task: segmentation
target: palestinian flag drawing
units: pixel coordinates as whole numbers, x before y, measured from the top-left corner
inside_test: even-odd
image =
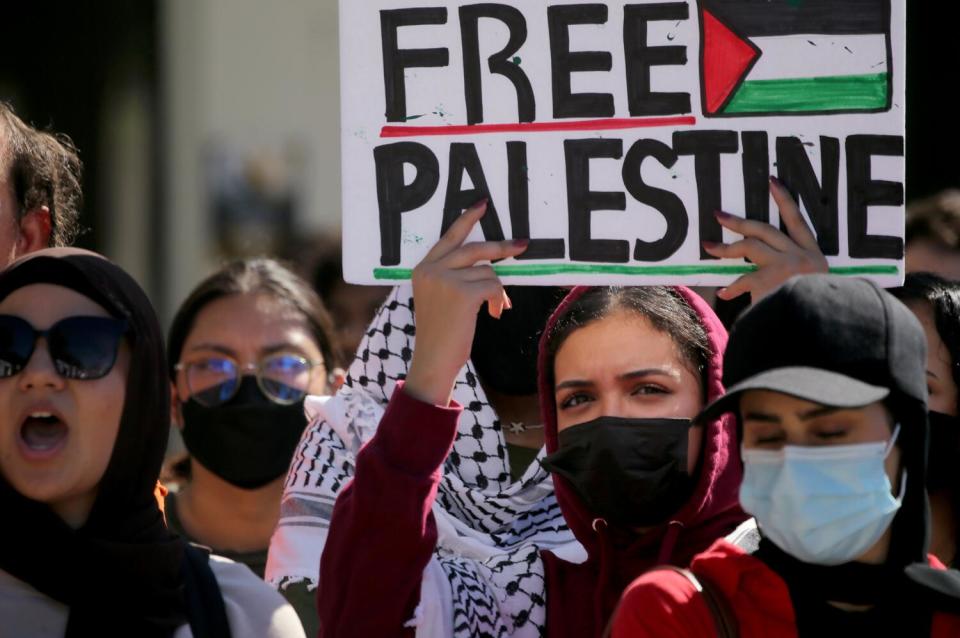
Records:
[[[773,115],[804,115],[858,112],[876,112],[889,110],[892,96],[892,61],[890,23],[890,0],[699,0],[701,19],[701,89],[703,112],[706,117],[725,117]]]

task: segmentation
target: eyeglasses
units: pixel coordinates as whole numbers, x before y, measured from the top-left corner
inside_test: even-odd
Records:
[[[277,404],[286,405],[295,403],[305,397],[312,380],[314,369],[323,365],[323,361],[311,361],[301,356],[288,353],[279,353],[262,358],[259,362],[242,366],[233,358],[226,356],[211,357],[175,364],[174,369],[183,373],[189,396],[205,407],[215,407],[232,399],[239,389],[242,375],[246,372],[252,372],[255,376],[259,387],[266,397]]]
[[[17,375],[26,367],[33,355],[38,337],[44,337],[57,373],[63,378],[78,380],[95,380],[106,376],[115,364],[120,341],[129,329],[126,321],[114,318],[90,316],[75,316],[60,320],[46,330],[38,330],[21,317],[10,315],[0,315],[0,378],[7,378]]]

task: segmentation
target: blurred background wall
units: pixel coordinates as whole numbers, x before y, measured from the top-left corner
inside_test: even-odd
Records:
[[[84,223],[90,230],[79,243],[106,253],[134,273],[149,290],[165,321],[189,289],[225,255],[267,252],[292,256],[322,236],[336,235],[339,221],[337,0],[64,0],[4,3],[0,41],[0,99],[9,100],[25,120],[69,134],[79,147],[86,167]],[[908,71],[907,194],[909,200],[960,184],[960,129],[952,115],[960,57],[952,25],[928,3],[908,2]]]
[[[10,101],[24,120],[71,135],[85,164],[83,225],[89,229],[77,243],[109,254],[145,284],[165,320],[194,284],[225,256],[269,252],[292,256],[314,237],[336,234],[339,227],[339,123],[337,21],[336,0],[101,0],[50,2],[4,3],[0,49],[0,99]]]

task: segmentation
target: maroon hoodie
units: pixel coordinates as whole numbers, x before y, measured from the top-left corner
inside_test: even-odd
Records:
[[[588,559],[580,564],[567,562],[547,551],[542,552],[546,569],[547,601],[547,631],[550,638],[586,638],[602,635],[624,589],[640,574],[658,564],[688,565],[694,555],[705,550],[717,539],[726,536],[747,518],[739,507],[738,494],[742,471],[736,441],[735,422],[730,414],[707,424],[701,449],[700,474],[690,499],[670,520],[641,535],[609,524],[589,511],[567,480],[554,473],[553,478],[558,501],[568,525],[587,551]],[[700,318],[713,352],[708,361],[704,380],[707,404],[722,395],[722,355],[727,343],[726,329],[706,302],[687,287],[675,287]],[[539,388],[547,452],[552,453],[559,449],[554,393],[545,375],[546,357],[545,340],[556,322],[572,303],[587,291],[589,287],[577,287],[572,290],[550,318],[541,343]]]

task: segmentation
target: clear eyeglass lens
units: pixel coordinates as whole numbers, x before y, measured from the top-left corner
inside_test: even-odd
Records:
[[[280,403],[292,403],[297,401],[305,395],[309,386],[312,368],[310,362],[299,356],[287,354],[281,354],[264,359],[260,366],[260,381],[262,389],[271,398]]]
[[[210,358],[192,362],[186,365],[186,380],[189,392],[199,403],[210,406],[222,403],[232,396],[238,383],[239,371],[236,362],[226,358]]]

